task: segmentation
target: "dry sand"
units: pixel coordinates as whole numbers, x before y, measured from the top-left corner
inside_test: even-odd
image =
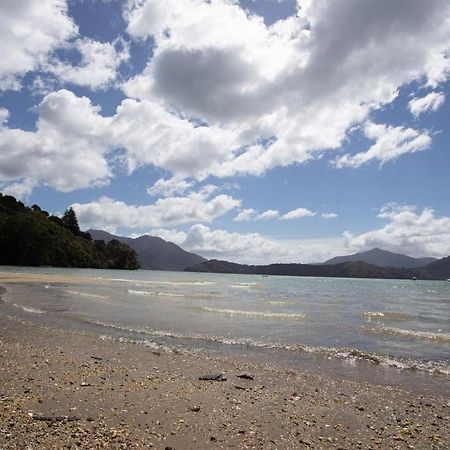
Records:
[[[197,449],[234,448],[283,449],[318,448],[404,448],[439,449],[450,448],[449,431],[450,401],[448,397],[409,391],[403,388],[372,385],[309,372],[301,372],[284,367],[273,367],[266,363],[256,363],[234,357],[220,357],[203,354],[156,351],[144,346],[101,339],[95,336],[46,328],[0,316],[0,449],[123,448]],[[201,381],[198,377],[211,373],[224,373],[227,381]],[[238,378],[243,373],[251,375],[253,379]]]

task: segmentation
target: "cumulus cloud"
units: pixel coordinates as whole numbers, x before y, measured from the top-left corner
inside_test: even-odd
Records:
[[[431,138],[427,131],[419,132],[411,128],[395,127],[367,122],[364,128],[364,133],[367,138],[375,141],[375,144],[370,147],[369,150],[353,155],[346,154],[336,159],[334,163],[337,168],[350,167],[358,167],[374,160],[379,161],[381,165],[389,161],[397,159],[400,156],[409,153],[425,150],[431,145]]]
[[[224,194],[212,196],[210,191],[206,190],[198,192],[191,192],[187,197],[169,197],[160,199],[149,205],[131,205],[106,197],[102,197],[97,201],[83,204],[77,203],[71,205],[76,212],[82,228],[100,228],[114,232],[121,227],[134,229],[155,227],[157,228],[195,222],[204,222],[208,223],[240,206],[240,201]]]
[[[190,228],[187,233],[168,230],[152,230],[150,234],[159,236],[165,239],[174,242],[191,252],[197,253],[209,259],[224,259],[236,262],[250,263],[267,262],[267,258],[282,260],[290,259],[288,247],[255,233],[245,234],[241,234],[219,229],[213,230],[206,226],[201,224],[196,224]]]
[[[237,2],[218,0],[213,2],[164,0],[129,0],[125,14],[129,34],[136,39],[154,38],[156,46],[154,54],[144,71],[126,82],[123,87],[126,94],[134,98],[158,104],[167,111],[195,119],[216,128],[214,134],[225,131],[239,137],[208,148],[209,163],[203,166],[201,172],[222,177],[240,174],[261,174],[274,167],[303,162],[320,156],[327,150],[339,148],[351,128],[366,121],[370,112],[391,102],[396,98],[399,88],[415,80],[437,85],[448,77],[449,62],[446,56],[450,48],[450,25],[447,19],[450,6],[445,0],[419,1],[394,0],[382,4],[368,0],[353,0],[340,4],[324,0],[302,2],[297,15],[267,26],[261,18],[244,11]],[[167,162],[168,170],[177,171],[179,166]],[[233,33],[222,32],[233,28]]]
[[[388,222],[384,227],[358,235],[354,235],[348,232],[344,234],[346,245],[352,248],[362,250],[377,247],[400,253],[405,253],[412,256],[427,256],[442,257],[450,255],[450,217],[438,217],[433,209],[426,208],[421,211],[414,207],[391,203],[384,206],[380,211],[378,217]]]
[[[66,89],[46,95],[37,109],[39,116],[36,126],[36,131],[26,131],[4,127],[0,127],[0,182],[19,181],[25,179],[33,179],[35,184],[43,184],[65,192],[77,189],[103,185],[107,183],[112,174],[106,156],[109,146],[107,130],[111,120],[100,115],[98,107],[94,106],[87,97],[77,97]]]
[[[28,72],[36,69],[47,60],[48,55],[55,49],[62,45],[69,39],[77,34],[78,30],[72,19],[68,15],[66,0],[17,0],[0,2],[0,15],[1,19],[0,36],[0,54],[4,56],[0,60],[0,90],[12,89],[17,90],[21,88],[20,77]]]
[[[269,209],[260,214],[255,218],[258,220],[265,220],[274,219],[279,217],[279,211],[275,210]]]
[[[297,208],[285,214],[280,217],[281,220],[291,220],[306,217],[311,217],[316,215],[316,212],[314,212],[304,208]]]
[[[113,174],[107,156],[118,148],[124,149],[123,159],[126,163],[130,173],[138,166],[153,165],[178,174],[175,179],[181,180],[188,175],[203,179],[208,175],[208,167],[215,159],[226,158],[222,146],[228,142],[232,146],[237,140],[236,134],[213,127],[196,126],[188,120],[170,114],[159,105],[146,101],[142,102],[126,99],[120,104],[114,116],[106,117],[101,115],[100,108],[92,103],[87,97],[78,97],[70,91],[63,89],[46,95],[36,110],[39,115],[35,132],[0,127],[0,181],[18,180],[32,176],[38,182],[65,192],[76,189],[101,185],[108,182]],[[162,181],[154,189],[162,188]],[[4,111],[3,117],[8,117]]]
[[[63,90],[49,93],[37,109],[39,116],[35,131],[2,128],[0,134],[0,182],[16,182],[33,177],[37,182],[65,191],[107,183],[113,175],[108,158],[118,148],[131,174],[138,167],[150,165],[164,170],[177,179],[205,180],[209,176],[260,175],[277,166],[285,166],[321,157],[326,151],[339,149],[351,129],[362,124],[375,143],[367,152],[343,156],[336,161],[337,167],[362,165],[371,160],[385,162],[431,146],[431,138],[427,132],[386,125],[366,125],[369,114],[394,100],[400,87],[414,81],[436,85],[447,79],[450,47],[450,4],[445,0],[394,0],[382,3],[365,0],[350,0],[340,4],[326,0],[302,1],[297,14],[270,25],[240,7],[238,2],[223,0],[208,2],[197,0],[128,0],[124,15],[131,39],[153,38],[155,49],[144,70],[124,83],[123,90],[130,97],[121,102],[113,116],[106,117],[88,100]],[[0,64],[0,80],[13,85],[21,75],[48,62],[48,53],[76,36],[77,28],[68,16],[64,0],[2,2],[0,9],[6,19],[0,34],[0,48],[7,56]],[[102,86],[112,80],[122,53],[111,43],[96,43],[86,38],[74,42],[82,56],[81,64],[73,67],[62,63],[53,64],[53,69],[61,79],[93,87]],[[38,83],[47,88],[44,77]],[[48,111],[53,103],[55,112]]]
[[[255,217],[256,212],[257,211],[252,208],[246,208],[248,209],[244,209],[241,211],[239,213],[234,219],[234,221],[239,222],[244,221],[248,221]]]
[[[420,115],[425,112],[431,111],[434,112],[438,110],[444,103],[445,99],[445,95],[440,92],[431,92],[423,97],[414,97],[409,103],[409,108],[411,113],[416,117]]]
[[[244,209],[235,217],[234,221],[248,221],[253,219],[256,220],[270,220],[274,219],[287,220],[291,220],[300,218],[305,217],[310,217],[315,215],[317,213],[304,208],[298,208],[290,211],[282,215],[281,216],[278,210],[269,209],[259,214],[258,214],[256,210],[250,208],[248,209]]]
[[[21,181],[13,183],[1,185],[0,186],[3,194],[7,195],[11,195],[21,200],[26,200],[31,193],[35,186],[37,182],[31,178],[29,179],[25,179]]]
[[[177,194],[182,194],[193,186],[193,183],[185,180],[174,177],[169,179],[160,179],[156,181],[153,185],[147,189],[148,194],[155,196],[161,195],[167,197]]]
[[[107,42],[103,43],[86,38],[82,38],[74,42],[73,46],[80,54],[81,60],[78,65],[73,65],[54,58],[46,65],[46,70],[54,75],[61,81],[89,87],[91,89],[104,88],[109,85],[115,80],[119,66],[130,57],[128,47],[124,42],[119,40],[114,43]]]

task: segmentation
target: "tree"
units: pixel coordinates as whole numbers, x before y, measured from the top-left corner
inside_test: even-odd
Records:
[[[69,209],[67,209],[62,217],[62,222],[64,227],[71,231],[73,234],[78,236],[80,234],[80,230],[77,218],[75,212],[71,206]]]

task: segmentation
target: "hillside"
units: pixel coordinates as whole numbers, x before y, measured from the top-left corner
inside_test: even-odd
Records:
[[[88,230],[93,239],[101,239],[107,242],[114,239],[126,244],[130,247],[135,250],[142,269],[165,270],[183,270],[187,267],[193,266],[199,263],[206,261],[206,259],[198,255],[187,252],[177,245],[154,236],[144,235],[134,239],[120,236],[116,236],[101,230]]]
[[[189,268],[185,271],[200,272],[227,273],[270,275],[305,276],[330,277],[367,278],[400,279],[410,279],[414,277],[422,279],[430,279],[431,275],[426,272],[421,272],[417,270],[412,270],[396,268],[384,268],[362,262],[346,262],[338,264],[328,265],[294,264],[276,264],[255,266],[238,264],[225,261],[214,260],[210,260]]]
[[[338,256],[324,262],[325,265],[360,261],[382,267],[393,267],[409,269],[422,267],[437,260],[438,259],[429,257],[419,258],[415,258],[405,255],[391,252],[377,248],[375,248],[368,251],[344,256]]]
[[[135,252],[127,246],[117,241],[112,241],[107,245],[103,242],[93,242],[88,234],[79,231],[77,219],[73,210],[69,209],[62,218],[51,216],[37,205],[28,207],[11,196],[3,196],[0,192],[0,265],[72,267],[127,269],[135,269],[139,268]]]
[[[433,262],[420,269],[425,271],[429,274],[434,278],[441,279],[450,279],[450,256],[449,256]]]

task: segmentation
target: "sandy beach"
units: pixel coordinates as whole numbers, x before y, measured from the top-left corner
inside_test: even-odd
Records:
[[[232,448],[293,449],[304,448],[449,448],[450,398],[398,387],[379,386],[318,373],[254,362],[235,357],[213,356],[203,353],[158,350],[130,343],[101,339],[97,336],[42,327],[3,315],[0,319],[0,449],[95,448],[148,448],[177,449]],[[201,380],[202,375],[220,375],[216,381]]]

